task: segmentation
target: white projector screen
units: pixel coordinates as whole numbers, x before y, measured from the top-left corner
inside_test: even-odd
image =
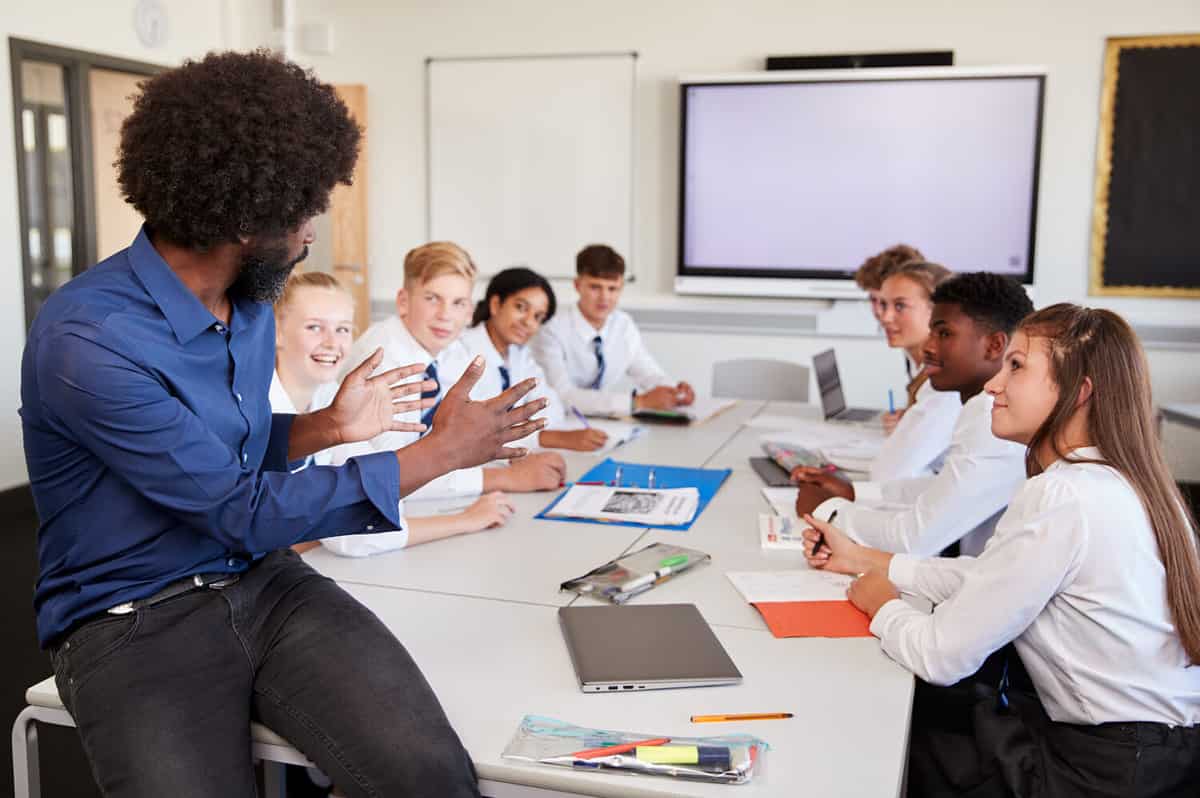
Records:
[[[865,258],[899,242],[916,246],[929,258],[957,271],[988,270],[1032,282],[1041,114],[1044,74],[966,76],[945,70],[920,70],[928,76],[897,78],[897,70],[862,71],[863,76],[809,79],[790,72],[787,81],[683,82],[679,277],[706,277],[848,280]]]

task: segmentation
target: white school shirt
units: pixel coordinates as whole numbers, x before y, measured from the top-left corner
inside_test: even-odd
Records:
[[[988,655],[1012,640],[1052,721],[1092,725],[1108,722],[1152,722],[1188,726],[1200,723],[1200,666],[1191,666],[1173,625],[1166,597],[1166,574],[1145,509],[1130,483],[1112,468],[1096,464],[1072,463],[1068,459],[1101,459],[1099,449],[1084,447],[1025,483],[996,527],[995,534],[979,557],[921,559],[899,554],[890,562],[889,577],[900,589],[920,594],[938,606],[930,616],[899,600],[888,601],[870,624],[887,654],[928,682],[948,685],[976,671]]]
[[[481,398],[492,398],[503,391],[500,367],[504,365],[509,370],[510,387],[526,379],[537,379],[537,386],[522,400],[521,404],[541,398],[549,400],[547,407],[533,417],[547,420],[547,429],[577,428],[578,424],[570,424],[569,411],[558,394],[550,385],[543,370],[536,361],[529,346],[509,345],[507,354],[502,354],[497,350],[486,329],[486,323],[481,323],[464,331],[460,337],[471,358],[482,355],[485,359],[485,371],[472,394]]]
[[[856,502],[837,497],[823,501],[814,514],[825,520],[837,511],[836,525],[857,541],[885,551],[931,556],[958,540],[963,554],[979,554],[999,517],[1025,479],[1025,446],[996,438],[991,431],[992,396],[982,391],[965,403],[956,423],[940,472],[934,476],[883,482],[854,482]]]
[[[659,386],[674,384],[647,350],[635,323],[627,313],[618,309],[610,314],[598,331],[582,316],[577,304],[572,304],[543,325],[531,345],[534,356],[544,371],[552,388],[569,404],[587,415],[618,416],[630,414],[632,407],[631,392],[615,387],[628,379],[638,391],[646,391]],[[599,389],[591,389],[598,372],[593,341],[598,334],[601,338],[601,349],[605,362],[605,371]]]
[[[400,529],[370,534],[354,534],[321,539],[322,545],[334,553],[344,556],[359,557],[404,548],[408,541],[408,530],[404,515],[404,500],[399,501]],[[298,414],[276,371],[272,375],[269,397],[273,413]],[[331,382],[320,386],[314,394],[309,406],[304,412],[312,412],[328,406],[336,395],[339,383]],[[325,449],[310,455],[297,470],[301,470],[311,465],[325,466],[331,464],[333,449]]]
[[[458,381],[471,361],[471,357],[459,338],[453,341],[435,358],[416,341],[400,318],[392,316],[371,326],[354,344],[339,377],[344,378],[346,374],[369,357],[380,346],[384,351],[383,361],[375,373],[410,364],[436,362],[440,389],[439,400]],[[483,489],[483,472],[479,466],[451,472],[433,480],[409,495],[410,499],[436,499],[481,494]],[[421,433],[388,431],[364,442],[340,445],[332,450],[332,463],[338,465],[355,456],[401,448],[418,440]],[[410,411],[396,415],[397,420],[419,423],[421,411]],[[477,387],[471,394],[471,398],[481,398]]]
[[[884,439],[883,445],[870,467],[870,481],[879,482],[928,476],[940,471],[944,456],[951,443],[953,431],[963,406],[959,392],[935,390],[927,379],[917,390],[914,404],[907,408],[891,435]]]

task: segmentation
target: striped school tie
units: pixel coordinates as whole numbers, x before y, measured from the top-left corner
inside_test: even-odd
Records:
[[[434,381],[437,386],[433,389],[422,392],[421,397],[423,399],[440,396],[440,383],[438,377],[436,363],[431,361],[426,368],[424,373],[425,379]],[[433,417],[440,403],[440,398],[437,403],[425,410],[421,416],[421,423],[426,424],[426,434],[431,427]]]
[[[595,378],[590,386],[591,389],[596,390],[600,389],[603,379],[605,371],[605,362],[602,350],[602,336],[596,335],[592,342],[598,370]]]

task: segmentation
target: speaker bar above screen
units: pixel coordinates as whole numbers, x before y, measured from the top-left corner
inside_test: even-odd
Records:
[[[898,243],[907,243],[955,271],[987,270],[1032,283],[1044,75],[1042,68],[907,68],[765,73],[684,79],[682,83],[679,253],[677,291],[711,293],[842,296],[853,290],[852,273],[867,257]]]
[[[954,52],[950,50],[943,51],[928,51],[881,53],[835,54],[778,56],[768,56],[766,60],[766,69],[770,71],[783,70],[866,68],[921,67],[941,67],[954,65]]]

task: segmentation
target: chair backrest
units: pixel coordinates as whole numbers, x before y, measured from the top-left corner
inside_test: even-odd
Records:
[[[713,365],[712,386],[712,395],[716,397],[746,399],[777,400],[807,402],[809,385],[809,368],[793,362],[768,359],[741,359],[717,362]]]

